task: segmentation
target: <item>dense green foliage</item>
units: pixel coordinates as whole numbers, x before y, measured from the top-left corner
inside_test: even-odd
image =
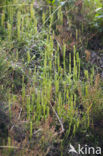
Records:
[[[94,142],[94,146],[99,145],[99,141],[95,134],[95,123],[102,122],[103,114],[103,92],[101,76],[97,72],[97,66],[92,64],[90,61],[91,53],[88,49],[91,42],[91,38],[93,38],[93,42],[97,43],[93,37],[97,37],[103,33],[103,5],[101,0],[90,1],[88,0],[81,1],[71,0],[64,1],[56,0],[51,2],[47,0],[45,1],[25,1],[14,0],[10,1],[3,1],[0,6],[0,104],[4,102],[6,105],[8,115],[11,121],[11,126],[9,129],[10,133],[8,137],[8,142],[4,142],[3,146],[9,145],[9,149],[5,150],[1,150],[3,155],[9,156],[13,153],[19,155],[28,155],[29,150],[31,155],[35,153],[35,156],[39,155],[44,156],[48,154],[51,150],[51,146],[57,145],[59,149],[58,153],[54,152],[54,156],[57,154],[66,156],[68,154],[66,150],[67,146],[71,141],[75,144],[79,142],[77,137],[78,133],[85,138],[84,142],[81,138],[82,144]],[[99,42],[98,50],[102,51],[103,43],[103,39],[101,36]],[[22,146],[23,150],[15,150],[15,146]],[[25,139],[22,139],[22,130],[25,136]],[[103,137],[99,132],[98,137]],[[89,142],[87,138],[87,134],[89,137]],[[15,131],[19,129],[17,134]],[[101,132],[101,127],[98,128]],[[20,125],[22,125],[20,131]],[[13,131],[15,134],[12,135]]]

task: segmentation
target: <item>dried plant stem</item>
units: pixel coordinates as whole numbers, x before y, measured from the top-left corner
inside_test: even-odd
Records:
[[[50,104],[50,105],[58,120],[61,126],[61,131],[58,133],[60,134],[64,132],[64,127],[62,122],[59,117],[57,113],[53,107],[51,103]]]

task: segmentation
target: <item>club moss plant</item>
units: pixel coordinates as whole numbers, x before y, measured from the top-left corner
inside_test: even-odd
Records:
[[[2,45],[5,43],[4,51],[7,55],[7,60],[9,64],[9,67],[14,67],[16,73],[18,68],[22,71],[20,77],[18,80],[20,85],[17,95],[14,91],[14,86],[17,85],[14,80],[14,74],[15,73],[11,72],[12,77],[10,77],[10,70],[7,74],[7,80],[11,81],[10,78],[12,79],[11,85],[6,86],[7,90],[7,95],[6,100],[8,104],[9,112],[9,117],[11,121],[13,117],[12,107],[16,102],[21,108],[23,112],[19,112],[20,119],[25,121],[27,123],[25,127],[28,135],[30,136],[26,136],[25,142],[28,137],[28,141],[32,141],[34,129],[38,128],[43,129],[43,123],[46,123],[48,119],[52,119],[51,126],[52,124],[51,138],[54,137],[54,131],[56,131],[59,137],[61,128],[65,138],[75,136],[79,128],[87,130],[91,124],[91,120],[96,117],[97,102],[95,98],[91,99],[92,96],[90,86],[95,86],[93,90],[98,99],[102,95],[97,91],[96,82],[94,83],[94,79],[95,75],[94,68],[92,68],[90,74],[88,69],[83,68],[81,71],[81,64],[80,51],[78,47],[78,43],[83,43],[81,34],[84,32],[84,25],[82,25],[81,31],[76,28],[75,32],[70,37],[74,35],[73,42],[72,50],[68,52],[69,43],[65,43],[65,39],[61,37],[57,42],[55,35],[57,33],[55,29],[58,23],[64,27],[64,19],[65,15],[62,9],[64,6],[61,5],[56,7],[50,5],[48,10],[41,10],[34,7],[34,3],[32,0],[29,4],[29,1],[21,2],[18,0],[13,0],[12,2],[8,2],[2,9],[2,13],[0,15],[0,26],[5,30],[3,35],[5,41],[2,41]],[[67,19],[67,23],[69,20],[69,28],[73,27],[71,15]],[[48,144],[45,140],[45,136],[42,136],[40,141],[43,145]],[[9,136],[8,141],[8,146],[11,146],[11,139]],[[80,104],[83,105],[84,111],[80,110]],[[102,105],[100,100],[100,109],[98,109],[101,113]],[[2,67],[1,56],[0,58],[0,68]],[[59,40],[62,40],[62,45],[60,45]],[[25,79],[25,74],[27,77],[27,82]],[[63,144],[61,144],[61,149],[63,148]],[[83,78],[80,76],[83,75]]]

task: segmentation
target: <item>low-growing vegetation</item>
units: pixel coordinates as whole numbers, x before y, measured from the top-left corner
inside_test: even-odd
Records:
[[[85,1],[79,0],[55,0],[51,1],[47,0],[43,1],[25,0],[26,1],[20,0],[4,1],[0,1],[0,156],[20,156],[28,155],[39,156],[69,156],[74,154],[68,152],[70,143],[76,148],[78,144],[91,146],[95,147],[99,145],[102,149],[103,143],[103,65],[103,2],[100,0],[83,0]]]

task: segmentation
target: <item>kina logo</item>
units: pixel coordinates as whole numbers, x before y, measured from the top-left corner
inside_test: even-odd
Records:
[[[77,154],[82,155],[80,154],[85,155],[92,155],[90,154],[95,155],[101,155],[102,153],[102,148],[100,147],[90,147],[86,144],[83,146],[82,147],[79,143],[78,146],[77,151],[74,146],[70,144],[70,149],[69,147],[68,153],[73,153],[79,155]]]
[[[69,148],[68,153],[74,153],[78,154],[79,153],[75,150],[74,145],[73,147],[70,143],[70,150]]]

